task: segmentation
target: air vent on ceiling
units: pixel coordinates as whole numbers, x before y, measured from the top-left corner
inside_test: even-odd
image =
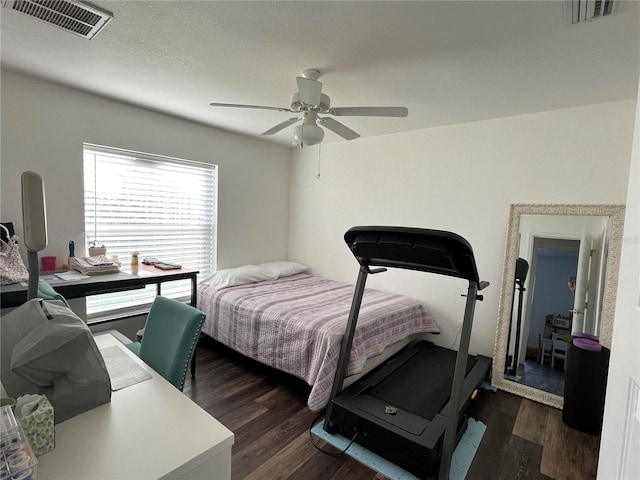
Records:
[[[571,0],[565,2],[565,9],[566,15],[572,24],[587,22],[616,13],[620,13],[623,0]]]
[[[77,0],[4,0],[4,6],[18,12],[31,16],[68,31],[89,39],[93,38],[113,17],[112,13],[108,12],[86,2]]]

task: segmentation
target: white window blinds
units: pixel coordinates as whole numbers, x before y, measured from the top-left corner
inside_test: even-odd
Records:
[[[140,261],[146,257],[151,257],[199,270],[201,277],[212,273],[215,268],[217,187],[216,169],[214,165],[84,144],[84,159],[85,230],[88,243],[93,241],[106,247],[108,256],[117,255],[121,262],[129,263],[132,251],[138,251]],[[139,311],[152,302],[155,295],[155,285],[141,290],[87,297],[87,313],[89,322],[97,317],[118,316]],[[187,280],[163,284],[162,294],[175,298],[188,297],[190,284]]]

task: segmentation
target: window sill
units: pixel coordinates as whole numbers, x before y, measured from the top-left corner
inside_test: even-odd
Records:
[[[121,320],[144,315],[148,315],[152,304],[148,303],[142,305],[96,313],[88,314],[86,322],[89,325],[97,325],[119,320]],[[175,299],[185,303],[190,303],[190,296],[183,296]]]

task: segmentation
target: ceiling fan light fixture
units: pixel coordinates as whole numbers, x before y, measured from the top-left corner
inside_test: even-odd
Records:
[[[304,123],[295,127],[294,131],[293,144],[301,148],[308,146],[312,146],[321,143],[324,137],[324,130],[320,127],[313,124]]]

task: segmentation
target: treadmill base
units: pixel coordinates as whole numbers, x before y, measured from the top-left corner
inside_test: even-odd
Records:
[[[438,474],[448,410],[448,397],[441,394],[449,391],[457,352],[435,346],[430,342],[420,341],[412,344],[339,394],[333,401],[331,419],[326,431],[339,434],[359,444],[420,478],[436,478]],[[492,359],[480,356],[475,357],[469,356],[456,435],[456,446],[466,429],[468,419],[463,413],[469,405],[471,394],[488,376]]]

